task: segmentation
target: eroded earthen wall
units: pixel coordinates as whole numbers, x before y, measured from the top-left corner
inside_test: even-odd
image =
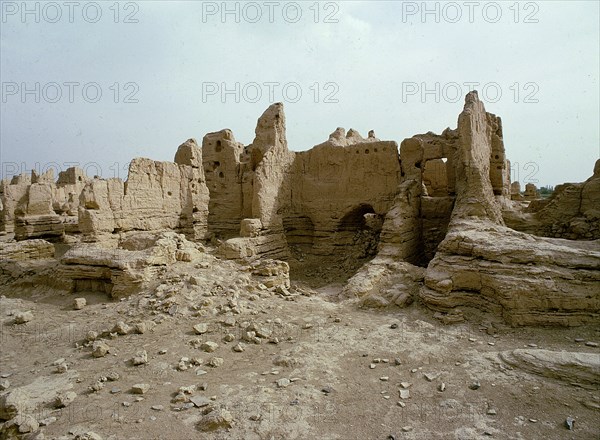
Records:
[[[291,200],[290,209],[285,215],[286,234],[293,245],[300,244],[305,252],[320,255],[326,255],[338,252],[347,252],[350,246],[364,247],[364,252],[369,253],[369,244],[378,241],[384,217],[392,205],[400,183],[400,168],[397,143],[390,141],[381,141],[374,139],[362,139],[358,135],[346,137],[344,142],[334,138],[305,152],[297,153],[291,176]]]
[[[200,163],[201,159],[192,165],[169,162],[160,162],[142,158],[135,158],[130,164],[127,182],[116,179],[94,179],[85,186],[80,198],[79,221],[81,231],[89,239],[96,239],[116,233],[131,231],[151,231],[174,230],[196,239],[205,238],[207,231],[208,203],[209,195]],[[191,140],[182,145],[186,149],[190,148]],[[196,156],[201,157],[194,140],[192,146],[197,149]]]

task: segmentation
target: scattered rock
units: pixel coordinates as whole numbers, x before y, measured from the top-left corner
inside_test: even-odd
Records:
[[[113,328],[112,332],[116,333],[119,335],[126,335],[130,333],[132,329],[129,325],[122,321],[118,321]]]
[[[18,432],[22,434],[33,433],[39,430],[39,424],[37,420],[33,416],[29,415],[18,415],[14,420],[18,427]]]
[[[15,324],[23,324],[29,322],[34,319],[33,318],[33,314],[31,311],[21,312],[20,312],[16,314],[14,320]]]
[[[335,391],[334,388],[328,385],[324,387],[320,390],[325,394],[330,394],[334,392]]]
[[[108,381],[115,381],[119,380],[120,376],[117,371],[108,371],[105,376]]]
[[[217,357],[213,357],[208,361],[208,365],[212,367],[218,367],[222,366],[224,362],[223,358]]]
[[[137,384],[133,385],[131,390],[133,394],[144,394],[150,389],[150,385],[149,384],[139,383],[141,384]]]
[[[201,408],[205,407],[211,404],[211,400],[203,396],[194,396],[189,399],[196,407]]]
[[[74,440],[103,440],[101,436],[93,431],[89,431],[84,433],[76,435]]]
[[[427,381],[432,382],[438,378],[439,377],[439,373],[424,373],[424,376]]]
[[[155,327],[156,323],[153,321],[144,321],[134,324],[134,329],[135,333],[139,334],[143,334],[151,330]]]
[[[201,349],[206,352],[213,352],[218,348],[218,344],[214,342],[210,341],[208,341],[201,344],[200,349]]]
[[[269,329],[263,328],[258,328],[255,332],[257,337],[264,339],[268,339],[271,335],[272,333]]]
[[[104,384],[102,381],[98,380],[91,385],[89,389],[93,392],[97,392],[103,389],[104,388]]]
[[[62,408],[66,407],[74,401],[77,396],[76,392],[70,391],[66,391],[68,392],[60,393],[57,397],[55,403],[55,407],[58,408]]]
[[[105,355],[109,352],[110,348],[105,342],[100,341],[96,341],[93,343],[92,350],[92,356],[97,358],[107,356]]]
[[[479,381],[475,381],[469,385],[469,388],[472,390],[478,390],[481,386],[481,385]]]
[[[199,335],[204,334],[208,332],[208,324],[204,323],[200,323],[193,326],[195,333]]]
[[[231,428],[232,424],[233,418],[230,412],[224,409],[219,409],[211,412],[204,416],[200,421],[197,426],[199,430],[204,432],[213,431],[221,429]]]
[[[189,386],[183,386],[179,387],[178,391],[179,393],[191,395],[192,394],[196,391],[196,385],[191,385]]]
[[[148,363],[148,357],[147,353],[144,349],[143,351],[136,353],[136,355],[131,360],[133,365],[136,366],[142,365]]]
[[[298,365],[298,360],[295,358],[289,356],[283,355],[279,355],[281,356],[277,356],[273,361],[273,364],[279,366],[283,367],[292,368]]]
[[[575,418],[574,420],[571,416],[567,417],[567,418],[565,422],[566,427],[570,430],[574,430]]]
[[[177,366],[177,370],[180,371],[185,371],[190,368],[189,367],[188,363],[190,358],[184,357],[180,359]]]
[[[285,378],[282,378],[278,380],[277,379],[276,383],[279,388],[284,388],[290,385],[291,381],[289,379]]]
[[[73,309],[76,310],[80,310],[84,308],[86,306],[87,302],[85,298],[75,298],[73,301]]]
[[[226,317],[226,318],[220,321],[223,325],[229,327],[233,327],[235,326],[237,321],[236,320],[234,317]]]

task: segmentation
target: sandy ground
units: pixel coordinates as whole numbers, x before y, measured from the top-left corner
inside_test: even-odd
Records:
[[[600,439],[600,392],[530,374],[509,367],[499,359],[498,352],[524,347],[599,353],[598,349],[574,340],[600,341],[599,326],[573,329],[542,328],[512,329],[483,316],[472,322],[446,326],[433,319],[433,313],[416,304],[406,309],[381,310],[361,309],[353,302],[333,302],[341,284],[332,284],[316,288],[311,295],[282,296],[261,289],[256,280],[233,263],[224,262],[207,269],[194,268],[192,273],[204,281],[195,287],[185,281],[191,266],[179,262],[149,292],[114,302],[99,294],[58,295],[36,291],[6,292],[0,301],[1,333],[0,375],[11,383],[8,392],[39,379],[49,383],[60,375],[71,374],[75,400],[65,408],[57,409],[51,404],[37,405],[36,418],[54,421],[40,429],[45,438],[72,438],[80,432],[94,431],[104,439],[447,439]],[[131,325],[151,319],[157,326],[142,334],[104,336],[111,351],[104,357],[92,357],[91,343],[85,341],[88,331],[108,332],[119,320]],[[227,410],[232,417],[231,426],[208,432],[201,431],[200,422],[208,408]],[[203,396],[211,403],[199,408],[183,401],[173,402],[180,386],[202,387],[189,396]],[[266,334],[258,343],[243,341],[244,352],[233,351],[251,325]],[[106,381],[100,391],[90,391],[90,386],[110,372],[118,372],[118,381]],[[14,312],[31,310],[35,318],[26,324],[14,325]],[[149,362],[138,366],[131,365],[132,356],[145,349]],[[132,385],[140,383],[151,385],[145,395],[132,394]],[[81,310],[72,310],[73,298],[86,297],[88,305]],[[54,363],[63,357],[68,366],[68,373],[57,373]],[[219,347],[210,354],[198,346],[207,341],[215,341]],[[198,336],[192,326],[206,322],[209,331]],[[224,362],[215,368],[206,364],[216,356]],[[567,416],[575,419],[574,431],[565,427]],[[182,372],[177,367],[183,357],[190,359]],[[404,385],[411,396],[399,398]],[[480,389],[471,389],[473,382],[480,382]],[[223,341],[227,334],[233,335],[233,341]]]

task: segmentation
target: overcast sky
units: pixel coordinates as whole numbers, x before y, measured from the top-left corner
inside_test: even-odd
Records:
[[[391,2],[172,2],[150,1],[116,2],[26,2],[2,2],[0,74],[2,85],[0,156],[2,176],[54,164],[61,170],[77,162],[91,175],[126,178],[127,161],[139,156],[172,161],[178,145],[193,136],[199,143],[206,133],[230,127],[238,140],[248,145],[253,139],[256,120],[270,103],[284,101],[289,145],[292,150],[305,150],[323,141],[338,126],[357,129],[364,137],[371,128],[380,139],[398,141],[419,133],[455,128],[466,92],[476,87],[488,111],[502,116],[506,151],[513,164],[513,179],[540,186],[587,180],[600,153],[599,53],[599,1],[478,2],[426,2]]]

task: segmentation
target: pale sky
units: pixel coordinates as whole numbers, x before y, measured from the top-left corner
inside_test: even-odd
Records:
[[[152,1],[116,2],[26,2],[1,1],[1,76],[0,157],[2,177],[35,168],[43,170],[52,165],[61,170],[77,163],[91,175],[126,178],[127,163],[135,156],[172,161],[178,145],[193,136],[200,143],[206,133],[230,127],[237,140],[249,145],[253,139],[256,120],[270,103],[281,101],[285,104],[289,148],[303,151],[327,139],[337,126],[357,129],[364,137],[371,128],[380,139],[400,141],[415,134],[454,128],[469,87],[476,88],[488,111],[502,117],[507,154],[513,165],[513,179],[540,186],[587,180],[600,153],[599,129],[600,1],[479,2],[427,2],[423,11],[423,2],[380,1],[302,2],[172,2]]]

